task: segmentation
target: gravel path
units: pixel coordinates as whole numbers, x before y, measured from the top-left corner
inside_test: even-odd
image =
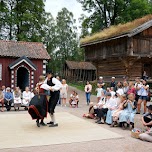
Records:
[[[111,128],[107,125],[105,124],[100,126],[106,129],[110,130],[119,134],[123,135],[125,137],[122,139],[114,139],[106,140],[94,141],[79,143],[66,144],[56,145],[47,146],[19,148],[11,149],[6,149],[0,150],[0,152],[29,152],[33,151],[38,152],[42,151],[43,152],[98,152],[102,151],[107,152],[143,152],[143,151],[147,152],[151,152],[152,150],[152,144],[147,142],[145,142],[135,139],[130,136],[130,131],[128,130],[123,130],[120,128],[119,127]],[[63,111],[68,112],[74,115],[82,118],[82,115],[88,111],[88,107],[86,104],[85,100],[85,96],[84,92],[76,89],[72,87],[69,87],[69,90],[68,97],[72,91],[72,90],[76,90],[78,92],[80,100],[79,104],[79,108],[70,108],[67,103],[67,107],[62,107],[58,105],[56,109],[56,112],[61,112],[59,111],[65,112]],[[137,123],[136,126],[141,126],[140,119],[141,115],[136,116],[136,118]],[[96,97],[92,95],[90,100],[96,102]],[[85,119],[87,120],[85,121],[89,121],[93,123],[94,123],[94,120]],[[16,112],[12,111],[11,110],[10,114],[14,114]],[[25,113],[25,111],[20,111],[23,113]],[[6,112],[2,113],[5,114],[5,113]]]

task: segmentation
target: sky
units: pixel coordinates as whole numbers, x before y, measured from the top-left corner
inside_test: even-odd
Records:
[[[79,3],[75,0],[46,0],[45,5],[45,9],[46,11],[51,13],[55,19],[55,16],[56,18],[58,12],[61,11],[62,8],[65,7],[71,12],[72,12],[74,16],[74,20],[75,18],[77,22],[77,26],[79,26],[79,22],[78,19],[80,18],[81,14],[83,14],[87,15],[87,13],[83,11],[80,3]]]

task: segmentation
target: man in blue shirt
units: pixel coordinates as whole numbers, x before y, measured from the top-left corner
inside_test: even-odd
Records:
[[[11,92],[9,87],[7,87],[6,90],[4,97],[4,103],[7,110],[8,111],[10,111],[11,107],[11,105],[13,102],[13,94]]]

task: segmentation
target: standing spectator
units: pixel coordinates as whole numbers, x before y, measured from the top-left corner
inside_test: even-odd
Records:
[[[99,78],[98,84],[96,84],[101,86],[101,87],[102,89],[105,84],[103,80],[103,77],[101,75]]]
[[[101,97],[103,90],[102,86],[99,84],[97,84],[98,88],[96,88],[97,94],[97,102],[100,102],[98,101],[102,98]]]
[[[146,71],[144,71],[142,77],[143,80],[147,80],[148,79],[148,75],[147,75]]]
[[[4,95],[2,89],[0,89],[0,103],[2,104],[2,108],[1,110],[3,113],[4,109]]]
[[[7,86],[4,98],[4,103],[7,110],[8,111],[10,111],[11,107],[11,105],[13,102],[13,95],[9,86],[8,88]]]
[[[127,93],[129,89],[128,83],[129,82],[125,81],[123,83],[123,90],[124,94],[128,94]]]
[[[16,112],[17,108],[16,110],[17,107],[19,111],[19,107],[21,106],[21,92],[19,88],[20,87],[16,87],[13,93],[14,103],[14,108]]]
[[[66,84],[66,80],[64,79],[62,79],[62,86],[60,90],[61,102],[62,106],[65,106],[66,108],[66,102],[68,89],[68,85]]]
[[[146,109],[146,107],[148,94],[149,87],[150,86],[146,84],[148,83],[144,80],[143,79],[142,84],[140,90],[140,95],[138,100],[137,109],[137,114],[139,114],[141,109],[141,104],[143,101],[144,105],[144,113],[143,114],[147,113],[146,112],[147,107]]]
[[[92,86],[89,81],[87,81],[85,86],[86,100],[88,106],[90,102],[91,90],[92,92]]]
[[[136,90],[134,86],[134,83],[133,82],[129,82],[129,88],[127,92],[127,96],[128,95],[131,93],[134,93],[132,94],[136,95]]]
[[[111,80],[110,87],[113,87],[114,89],[114,91],[116,86],[115,77],[112,77]]]
[[[26,87],[24,92],[23,90],[23,94],[22,99],[23,97],[22,101],[22,105],[26,107],[23,109],[28,110],[29,104],[30,101],[32,97],[31,94],[33,94],[29,91],[29,87],[27,87]]]
[[[140,91],[142,84],[140,81],[140,78],[138,77],[136,77],[135,81],[136,81],[135,85],[136,93],[135,99],[138,103],[138,100],[141,94],[141,89]],[[138,114],[138,113],[137,112],[137,114]]]

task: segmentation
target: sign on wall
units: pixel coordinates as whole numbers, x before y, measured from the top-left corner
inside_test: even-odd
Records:
[[[2,64],[0,64],[0,80],[2,80]]]

